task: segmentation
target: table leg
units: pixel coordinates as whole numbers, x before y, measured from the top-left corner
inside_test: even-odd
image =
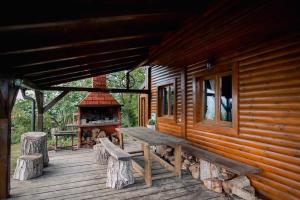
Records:
[[[119,142],[120,148],[123,149],[124,149],[124,144],[123,137],[123,133],[119,132],[118,131]]]
[[[75,136],[71,135],[72,143],[72,150],[74,150],[73,147],[73,141],[74,137]]]
[[[181,177],[181,152],[182,150],[181,145],[177,144],[175,147],[175,153],[174,151],[175,157],[175,166],[174,170],[175,176],[179,177],[180,179]]]
[[[57,144],[58,136],[55,136],[55,152],[57,149]]]
[[[152,178],[151,163],[150,150],[150,146],[146,144],[142,144],[142,146],[144,153],[144,177],[146,185],[151,186],[152,186]]]

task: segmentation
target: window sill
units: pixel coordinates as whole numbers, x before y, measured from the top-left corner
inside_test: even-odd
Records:
[[[206,122],[199,122],[194,124],[194,128],[198,129],[199,130],[210,132],[213,132],[222,134],[227,135],[237,135],[238,133],[237,129],[233,128],[232,125],[224,124],[208,123],[210,122],[204,123]]]

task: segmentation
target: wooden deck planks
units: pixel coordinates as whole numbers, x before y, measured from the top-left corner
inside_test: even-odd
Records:
[[[24,182],[12,180],[11,187],[11,199],[33,200],[38,199],[53,199],[57,200],[64,199],[80,200],[85,199],[169,199],[200,199],[202,200],[219,198],[220,195],[205,189],[198,181],[191,178],[190,175],[183,174],[181,179],[176,178],[174,174],[165,169],[158,161],[152,159],[152,173],[153,183],[152,188],[146,185],[141,175],[135,172],[135,184],[121,190],[116,190],[105,187],[106,179],[106,166],[97,165],[93,160],[92,150],[88,149],[81,149],[76,151],[70,151],[64,150],[56,152],[49,152],[50,162],[50,166],[44,169],[44,176]],[[125,150],[133,151],[140,150],[140,145],[131,141],[125,140]],[[144,158],[141,156],[133,158],[140,164],[143,164]]]

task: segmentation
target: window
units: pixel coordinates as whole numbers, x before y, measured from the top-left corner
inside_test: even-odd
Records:
[[[204,112],[204,120],[214,120],[215,118],[215,80],[213,79],[208,79],[210,80],[205,80],[203,81],[203,85],[204,105],[203,104]]]
[[[220,78],[220,119],[221,121],[225,121],[232,122],[232,77],[231,75],[227,75]]]
[[[225,75],[216,75],[208,77],[199,78],[200,84],[202,89],[201,92],[203,101],[202,105],[202,109],[199,111],[202,115],[200,120],[203,122],[212,123],[217,123],[226,125],[230,125],[232,121],[232,74],[227,74]]]
[[[206,130],[212,130],[229,133],[237,133],[237,94],[236,90],[237,86],[237,80],[233,77],[237,77],[237,70],[230,67],[224,67],[224,69],[220,67],[213,71],[213,70],[194,75],[194,89],[195,93],[194,100],[194,119],[195,125]]]
[[[170,85],[159,86],[158,89],[158,93],[159,107],[158,105],[159,111],[159,116],[164,116],[171,117],[174,115],[175,111],[175,91],[174,84],[168,84]]]

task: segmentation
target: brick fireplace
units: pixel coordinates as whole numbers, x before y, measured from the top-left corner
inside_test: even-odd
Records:
[[[98,92],[90,92],[80,103],[78,106],[78,111],[79,115],[78,120],[78,147],[84,147],[89,148],[96,144],[98,138],[101,134],[105,133],[109,137],[115,133],[115,128],[121,127],[121,106],[110,93]],[[93,88],[106,88],[106,75],[100,75],[102,76],[93,77]]]

